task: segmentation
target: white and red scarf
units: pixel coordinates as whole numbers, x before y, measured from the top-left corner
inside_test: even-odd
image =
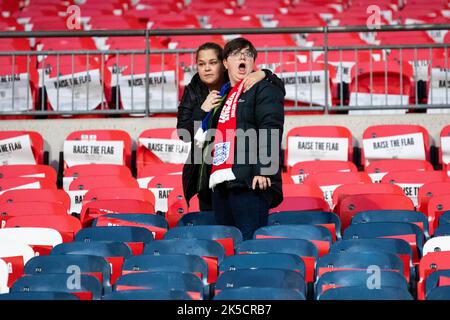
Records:
[[[238,101],[244,88],[240,85],[242,80],[233,86],[224,104],[219,118],[212,150],[213,161],[211,173],[209,181],[209,188],[213,188],[222,182],[235,180],[236,178],[232,170],[232,166],[234,161],[236,122],[236,116]]]

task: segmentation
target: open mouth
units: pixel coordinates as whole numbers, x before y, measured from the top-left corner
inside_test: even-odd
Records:
[[[239,72],[240,72],[244,73],[246,70],[246,64],[244,63],[240,63],[239,66]]]

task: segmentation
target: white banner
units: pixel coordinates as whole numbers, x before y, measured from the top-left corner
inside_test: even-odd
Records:
[[[325,106],[325,71],[319,70],[321,71],[314,71],[310,72],[308,71],[280,73],[279,75],[284,83],[286,92],[286,100],[297,101],[305,103],[311,103],[315,105]],[[330,106],[332,102],[329,81],[327,81],[328,91],[327,101]]]
[[[64,143],[64,159],[68,167],[84,164],[114,164],[123,165],[124,161],[123,157],[124,145],[123,141],[95,141],[73,140],[66,140]]]
[[[26,73],[19,74],[15,74],[14,77],[11,75],[4,75],[0,76],[0,111],[16,111],[31,110],[33,103],[33,97],[31,92],[29,75]]]
[[[441,147],[443,163],[446,164],[450,163],[450,137],[441,137]]]
[[[333,83],[341,83],[341,82],[350,84],[351,80],[351,70],[352,68],[355,64],[355,62],[348,62],[342,61],[342,63],[340,62],[331,62],[330,60],[329,64],[330,64],[336,68],[336,74],[334,78],[335,79],[332,79]]]
[[[70,212],[68,213],[72,213],[74,212],[80,214],[82,209],[82,202],[85,195],[88,191],[89,190],[73,190],[69,191],[66,191],[70,197],[71,201]]]
[[[406,196],[410,198],[413,202],[415,207],[419,206],[418,205],[418,195],[420,187],[424,186],[422,185],[424,184],[407,184],[395,183],[402,188]]]
[[[411,159],[426,160],[424,142],[422,133],[415,133],[413,134],[409,134],[377,138],[363,139],[363,145],[366,162],[367,163],[374,160],[387,159]]]
[[[288,165],[292,166],[296,163],[303,161],[316,160],[337,160],[348,161],[348,139],[344,138],[320,137],[299,137],[295,136],[293,137],[289,137],[288,142],[288,147],[289,151],[288,156]]]
[[[155,211],[167,212],[168,210],[168,199],[170,192],[174,189],[172,188],[149,188],[150,191],[154,194],[155,198]]]
[[[381,173],[370,173],[368,174],[370,177],[373,183],[381,183],[382,178],[389,172],[383,172]]]
[[[450,101],[450,70],[443,68],[432,68],[431,73],[430,85],[429,86],[427,103],[431,105],[432,104],[448,104]],[[427,109],[427,113],[431,114],[442,113],[447,113],[450,111],[447,109]]]
[[[158,72],[154,72],[149,74],[150,111],[155,110],[173,109],[174,107],[178,105],[178,88],[175,79],[175,70],[168,70],[170,71]],[[136,74],[132,76],[130,75],[125,76],[123,75],[119,76],[119,84],[122,103],[125,110],[145,110],[145,90],[146,78],[145,74]],[[116,77],[112,76],[112,81],[116,82]]]
[[[37,164],[33,154],[31,146],[31,141],[29,135],[23,135],[16,137],[5,139],[0,140],[0,165],[7,165],[30,164]]]
[[[170,139],[146,138],[140,138],[138,143],[140,143],[159,158],[159,159],[165,163],[181,164],[185,163],[190,151],[191,144],[184,142],[180,140]]]
[[[95,69],[88,72],[81,72],[63,76],[51,78],[47,76],[45,78],[45,85],[49,100],[54,110],[67,111],[72,110],[72,100],[73,102],[73,110],[77,111],[86,110],[92,110],[101,104],[103,98],[103,102],[107,101],[104,96],[102,82],[101,84],[99,70]]]

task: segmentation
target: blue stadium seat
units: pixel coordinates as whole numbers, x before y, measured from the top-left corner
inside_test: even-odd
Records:
[[[333,230],[332,234],[335,235],[337,239],[341,239],[341,225],[339,217],[335,213],[331,212],[317,211],[282,211],[278,212],[275,212],[269,215],[268,220],[268,226],[274,225],[297,224],[322,225],[328,228]]]
[[[184,291],[174,290],[125,290],[123,291],[116,291],[104,296],[103,296],[102,300],[192,300],[188,293]]]
[[[245,287],[241,287],[243,288],[227,289],[223,290],[214,297],[213,300],[306,300],[305,296],[301,293],[296,290],[283,288],[263,288]]]
[[[26,264],[24,268],[24,274],[30,275],[53,274],[67,274],[70,267],[76,266],[84,274],[92,275],[97,277],[101,280],[103,287],[105,293],[109,293],[112,289],[110,284],[111,268],[108,262],[102,257],[90,255],[81,255],[76,254],[72,255],[67,255],[59,256],[55,255],[39,256],[30,259]]]
[[[102,286],[98,279],[92,276],[81,274],[79,279],[75,274],[45,274],[43,275],[29,275],[23,276],[16,281],[13,285],[10,292],[44,292],[48,291],[53,292],[63,292],[81,295],[79,299],[90,300],[100,300],[102,295]]]
[[[379,289],[368,289],[367,286],[360,286],[358,287],[345,287],[330,289],[325,292],[321,295],[320,300],[413,300],[413,298],[407,290],[399,288],[393,287],[383,287]]]
[[[165,239],[201,239],[214,240],[220,243],[224,246],[226,256],[234,254],[235,247],[242,242],[242,233],[236,227],[215,225],[207,225],[205,226],[190,226],[176,227],[168,230],[164,238]]]
[[[431,292],[426,296],[426,300],[450,300],[450,286],[444,286],[440,287],[437,287],[431,290]]]
[[[206,262],[200,257],[196,255],[180,254],[165,254],[163,255],[142,255],[131,257],[125,261],[122,270],[123,275],[131,273],[142,272],[154,272],[158,271],[179,272],[185,272],[199,275],[205,285],[207,282],[207,278],[208,268]]]
[[[144,244],[154,240],[152,232],[142,227],[126,226],[115,226],[111,227],[90,227],[81,229],[75,236],[75,241],[80,242],[103,241],[123,242],[128,244],[132,250],[133,254],[142,254],[144,246]]]
[[[311,225],[276,225],[270,226],[262,227],[256,230],[254,234],[254,239],[258,239],[275,237],[295,239],[302,239],[307,240],[313,243],[317,246],[318,250],[320,256],[327,254],[332,243],[332,236],[330,232],[327,228],[319,226]]]
[[[443,224],[438,226],[433,236],[435,237],[442,236],[449,236],[450,234],[450,224]]]
[[[317,279],[319,279],[323,274],[344,269],[345,270],[366,270],[372,266],[377,266],[380,270],[393,271],[399,272],[403,276],[404,276],[403,272],[404,268],[403,264],[399,257],[393,254],[385,252],[362,252],[358,253],[335,253],[329,254],[319,259],[316,268]]]
[[[225,251],[222,245],[213,240],[193,239],[173,239],[171,240],[160,240],[151,242],[145,245],[144,252],[143,254],[150,255],[179,254],[188,254],[200,256],[208,263],[208,283],[215,283],[218,273],[218,266],[223,260],[225,256]]]
[[[439,223],[438,225],[440,226],[446,224],[450,224],[450,210],[448,211],[443,212],[439,218]]]
[[[320,300],[320,296],[329,289],[337,287],[367,286],[368,283],[376,285],[376,283],[371,280],[373,273],[366,270],[339,270],[341,271],[329,272],[322,275],[315,284],[315,298]],[[379,283],[380,287],[397,287],[408,291],[408,285],[404,277],[400,273],[389,271],[380,271],[379,276]]]
[[[15,292],[11,293],[5,294],[0,294],[0,300],[80,300],[77,296],[73,294],[64,292]]]
[[[238,270],[225,272],[218,277],[215,287],[215,293],[217,294],[221,291],[230,288],[250,287],[273,288],[284,288],[296,290],[306,296],[306,284],[304,279],[299,273],[290,270],[272,269],[242,269]]]
[[[202,300],[204,296],[204,292],[208,287],[203,285],[202,281],[196,276],[190,273],[174,272],[143,272],[141,273],[133,273],[124,275],[119,278],[113,288],[114,291],[133,290],[147,290],[151,289],[158,290],[178,290],[187,292],[192,299],[197,300]]]
[[[286,253],[262,253],[260,254],[254,254],[250,255],[246,254],[230,256],[224,259],[224,260],[219,266],[219,275],[224,272],[245,269],[280,269],[298,272],[305,278],[305,263],[295,255]]]
[[[291,239],[277,238],[275,239],[268,239],[248,240],[241,243],[236,249],[236,254],[249,254],[272,253],[285,253],[292,254],[299,257],[305,263],[305,280],[309,283],[314,282],[315,278],[315,265],[318,258],[318,250],[316,246],[307,240],[299,239]]]
[[[448,286],[448,284],[446,283],[442,283],[443,280],[450,280],[450,270],[436,270],[428,275],[425,281],[425,295],[427,298],[429,294],[436,288],[443,286]]]
[[[191,212],[186,214],[182,216],[180,220],[178,221],[177,226],[189,226],[210,225],[217,225],[215,215],[213,211],[202,211],[198,212]]]
[[[378,238],[386,237],[403,239],[409,242],[413,250],[413,262],[417,263],[422,256],[422,251],[425,239],[423,232],[417,225],[401,222],[372,222],[374,223],[356,224],[351,225],[345,230],[343,239],[345,240],[349,239]]]
[[[409,210],[371,210],[357,213],[356,215],[352,217],[352,224],[357,224],[377,222],[405,222],[417,224],[421,224],[421,228],[424,232],[426,239],[430,238],[429,237],[428,229],[428,220],[426,216],[422,213],[417,211]]]
[[[400,239],[380,238],[374,239],[352,239],[339,241],[332,245],[330,249],[330,253],[347,253],[370,252],[387,252],[395,254],[403,261],[405,277],[412,283],[415,279],[415,270],[412,261],[412,250],[409,244],[405,241]]]

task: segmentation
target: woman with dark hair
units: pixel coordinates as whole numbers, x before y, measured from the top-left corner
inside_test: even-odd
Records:
[[[214,113],[208,127],[208,135],[211,131],[211,140],[205,147],[204,156],[212,156],[211,171],[200,176],[201,184],[208,183],[208,187],[212,190],[212,202],[217,224],[234,226],[240,229],[244,240],[251,239],[255,230],[267,224],[269,209],[280,204],[283,199],[281,177],[281,141],[283,133],[284,119],[284,96],[281,90],[267,81],[260,81],[245,92],[242,88],[243,81],[254,69],[257,52],[251,42],[244,38],[236,38],[225,45],[223,56],[223,62],[228,74],[229,82],[222,90],[224,97],[221,104],[214,109]],[[211,161],[205,158],[204,163]]]
[[[201,124],[210,111],[217,107],[221,101],[220,91],[223,85],[229,81],[228,77],[223,64],[223,49],[218,44],[209,42],[200,46],[196,52],[196,62],[198,71],[194,76],[189,84],[185,88],[178,110],[177,119],[177,127],[180,139],[186,142],[191,142],[191,150],[188,160],[183,169],[183,189],[187,203],[196,194],[198,194],[201,210],[211,210],[211,194],[210,190],[199,185],[198,177],[200,173],[200,168],[202,163],[201,150],[194,142],[194,136]],[[285,91],[283,82],[275,75],[268,70],[260,70],[248,74],[242,82],[243,90],[248,90],[258,82],[264,79],[280,88],[284,95]],[[195,157],[196,152],[200,153],[200,157]]]

